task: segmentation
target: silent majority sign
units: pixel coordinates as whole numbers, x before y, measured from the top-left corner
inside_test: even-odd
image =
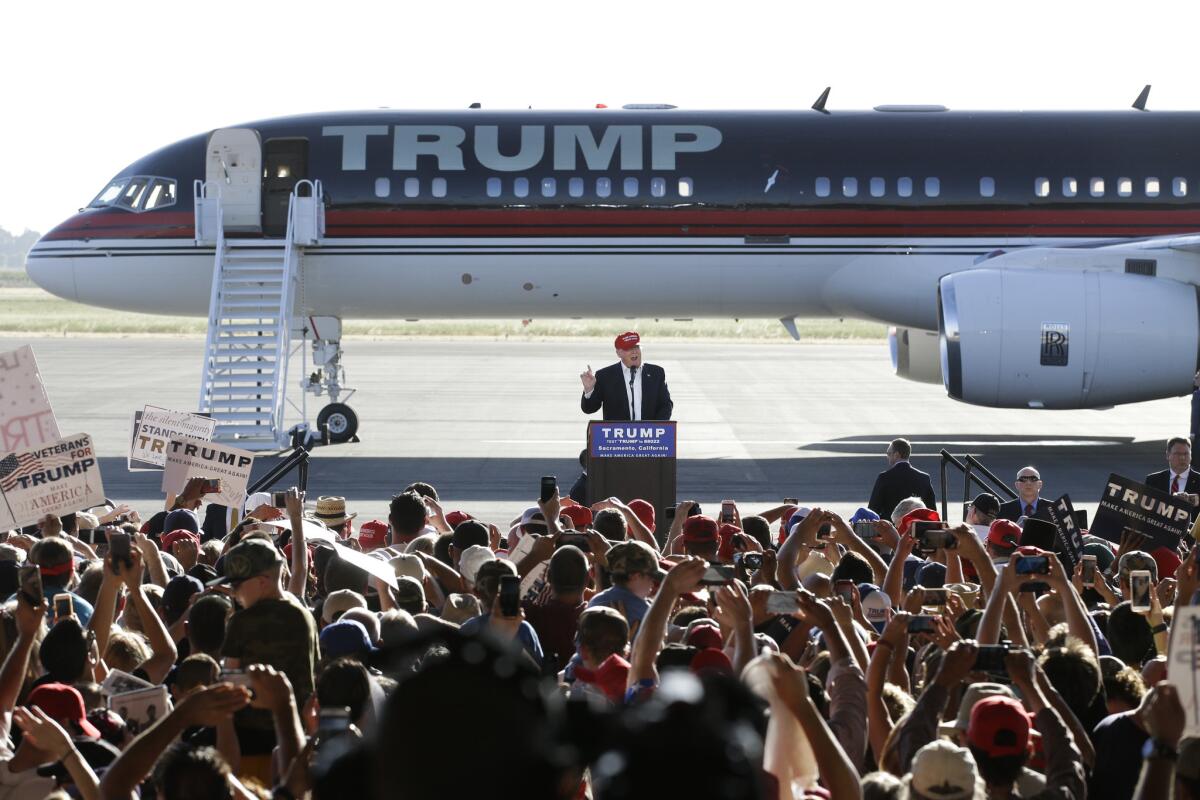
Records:
[[[33,524],[47,514],[63,515],[104,503],[105,499],[100,471],[90,435],[78,434],[31,448],[10,453],[0,460],[0,530]]]

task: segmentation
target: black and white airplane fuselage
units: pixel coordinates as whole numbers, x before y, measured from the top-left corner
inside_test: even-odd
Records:
[[[193,137],[160,149],[122,170],[92,204],[45,235],[29,255],[28,272],[36,283],[64,298],[110,308],[200,316],[208,313],[214,246],[196,244],[191,186],[198,180],[222,185],[222,203],[242,209],[225,236],[246,241],[283,236],[289,194],[299,179],[320,179],[326,199],[326,237],[305,251],[299,313],[344,318],[853,317],[896,325],[893,356],[903,377],[940,377],[959,400],[995,406],[1096,407],[1188,393],[1200,352],[1200,237],[1200,112],[951,112],[934,108],[883,108],[861,112],[713,112],[653,109],[327,113],[262,121]]]

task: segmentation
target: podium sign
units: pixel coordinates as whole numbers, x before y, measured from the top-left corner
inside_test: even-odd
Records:
[[[640,498],[649,501],[655,509],[656,535],[661,539],[669,528],[665,519],[664,508],[675,505],[676,483],[676,423],[671,421],[648,421],[626,422],[595,421],[588,424],[588,504],[613,496],[625,502]]]
[[[590,429],[589,455],[594,457],[674,458],[676,454],[675,424],[670,422],[636,423],[606,423],[594,423]]]

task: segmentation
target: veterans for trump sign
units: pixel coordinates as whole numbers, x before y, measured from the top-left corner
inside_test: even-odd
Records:
[[[241,510],[246,498],[246,490],[254,460],[253,454],[245,450],[193,439],[172,437],[165,448],[166,460],[161,491],[178,495],[183,489],[190,478],[221,479],[221,492],[207,495],[205,499],[210,502]]]
[[[1119,544],[1124,529],[1148,536],[1156,545],[1176,549],[1180,539],[1190,531],[1192,505],[1186,500],[1115,474],[1111,474],[1104,489],[1089,533]]]
[[[24,346],[13,351],[0,353],[0,455],[60,440],[60,433],[50,404],[40,377],[32,347]]]
[[[103,503],[105,499],[100,470],[91,439],[87,434],[77,434],[50,443],[12,452],[0,459],[0,529],[29,525],[48,514],[63,515]]]
[[[159,470],[166,466],[166,448],[172,438],[210,441],[216,426],[216,420],[192,413],[175,411],[147,405],[136,419],[128,464],[130,470]]]

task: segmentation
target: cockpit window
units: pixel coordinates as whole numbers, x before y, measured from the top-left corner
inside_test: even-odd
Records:
[[[137,213],[173,206],[177,200],[177,183],[174,179],[151,176],[129,176],[115,179],[89,204],[88,208],[99,208],[112,207],[121,208]]]

